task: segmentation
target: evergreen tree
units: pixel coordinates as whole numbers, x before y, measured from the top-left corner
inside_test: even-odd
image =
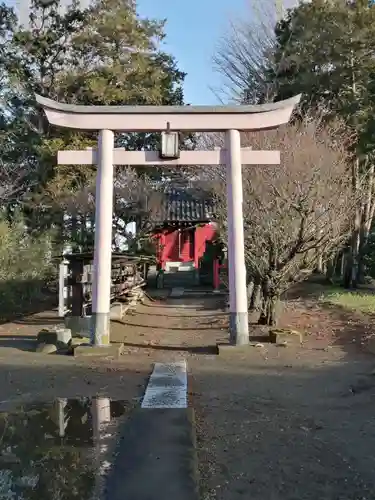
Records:
[[[31,225],[38,229],[57,224],[64,228],[62,213],[68,209],[86,211],[81,202],[83,187],[91,186],[96,168],[87,166],[56,166],[57,151],[63,149],[82,149],[96,144],[96,133],[74,131],[50,126],[35,102],[35,93],[63,102],[91,105],[170,105],[183,103],[182,83],[185,75],[178,69],[175,59],[160,48],[164,37],[164,22],[139,18],[133,0],[95,0],[89,8],[81,9],[75,2],[62,13],[56,0],[46,7],[35,1],[31,7],[30,24],[27,28],[19,26],[13,11],[3,4],[0,8],[0,94],[2,99],[0,140],[3,152],[3,163],[10,165],[22,165],[27,174],[24,184],[24,208]],[[155,149],[160,138],[154,134],[116,134],[116,145],[132,149]],[[121,182],[127,176],[121,174]]]

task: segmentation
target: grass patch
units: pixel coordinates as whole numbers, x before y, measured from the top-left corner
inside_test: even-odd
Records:
[[[359,291],[348,291],[332,287],[321,295],[320,300],[321,303],[329,304],[341,307],[345,309],[367,314],[375,314],[375,293],[368,292],[357,290]]]

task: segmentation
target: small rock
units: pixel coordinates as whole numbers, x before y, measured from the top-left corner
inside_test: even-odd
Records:
[[[66,345],[68,345],[72,339],[72,333],[70,329],[68,328],[58,328],[56,329],[57,341]]]
[[[286,347],[288,346],[288,342],[286,341],[279,341],[278,343],[277,341],[277,346],[282,347]]]
[[[70,345],[73,348],[82,345],[89,345],[90,343],[90,338],[86,337],[75,337],[73,338],[72,339]]]
[[[62,326],[56,326],[49,329],[45,328],[40,331],[37,336],[37,341],[40,343],[46,343],[51,344],[59,342],[66,344],[70,344],[69,343],[72,337],[71,330]]]
[[[52,354],[57,352],[57,346],[54,344],[41,343],[37,345],[36,352],[37,352],[45,354]]]

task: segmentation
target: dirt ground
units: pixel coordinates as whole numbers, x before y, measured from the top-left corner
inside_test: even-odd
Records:
[[[304,344],[298,348],[267,345],[252,348],[244,355],[234,355],[207,361],[193,370],[194,399],[197,410],[202,492],[202,499],[238,500],[248,498],[255,500],[354,500],[375,499],[375,421],[373,409],[375,398],[375,358],[363,351],[363,339],[368,333],[370,323],[362,324],[363,318],[335,309],[321,309],[314,298],[296,295],[285,304],[281,317],[281,326],[290,326],[306,334]],[[252,325],[252,333],[259,333],[258,327]]]
[[[154,361],[187,358],[190,372],[190,399],[196,410],[202,492],[202,499],[238,500],[243,498],[275,500],[305,500],[309,499],[354,500],[375,499],[375,421],[373,407],[375,399],[375,358],[362,351],[363,338],[371,328],[371,323],[360,317],[335,309],[322,309],[306,289],[290,296],[281,314],[281,326],[291,326],[305,334],[305,343],[300,347],[278,347],[264,343],[240,355],[216,356],[214,346],[227,338],[227,319],[221,299],[203,295],[164,300],[149,301],[122,322],[112,323],[112,339],[125,344],[126,350],[120,360],[78,361],[71,357],[31,353],[36,333],[44,326],[58,321],[55,312],[48,312],[0,326],[0,402],[2,406],[21,400],[100,395],[128,401],[130,406],[138,404]],[[251,333],[258,336],[262,330],[251,324]]]
[[[0,410],[6,405],[20,402],[37,400],[44,401],[60,397],[64,398],[85,397],[101,395],[138,404],[155,361],[170,360],[215,353],[216,338],[225,338],[227,332],[222,328],[227,316],[218,309],[218,298],[207,298],[200,296],[179,300],[164,300],[149,301],[144,305],[140,305],[134,315],[129,314],[123,322],[112,321],[111,326],[111,334],[113,342],[123,342],[126,350],[119,360],[106,359],[102,360],[82,359],[78,360],[73,357],[41,354],[35,352],[37,333],[43,328],[61,323],[55,310],[43,312],[0,325]]]

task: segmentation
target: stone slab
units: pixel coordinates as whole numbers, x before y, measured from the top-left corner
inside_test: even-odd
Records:
[[[70,344],[69,343],[72,339],[72,334],[70,329],[66,328],[60,328],[56,330],[57,336],[57,341],[66,345]]]
[[[126,499],[139,500],[199,500],[199,482],[195,424],[194,412],[192,408],[178,409],[141,409],[135,410],[123,426],[116,455],[116,460],[108,477],[104,500],[122,500]]]
[[[110,319],[113,320],[120,320],[123,318],[124,314],[124,304],[120,303],[112,303],[110,309]]]
[[[53,327],[51,328],[46,328],[40,331],[37,336],[37,341],[40,343],[55,344],[60,343],[68,345],[72,338],[71,330],[67,328],[61,327]]]
[[[112,344],[108,346],[103,346],[81,345],[75,347],[74,352],[74,357],[112,357],[116,358],[120,357],[123,352],[124,348],[124,344]]]
[[[185,359],[179,362],[169,363],[155,363],[153,371],[150,377],[142,403],[142,408],[151,408],[155,409],[170,408],[187,408],[187,365]]]

